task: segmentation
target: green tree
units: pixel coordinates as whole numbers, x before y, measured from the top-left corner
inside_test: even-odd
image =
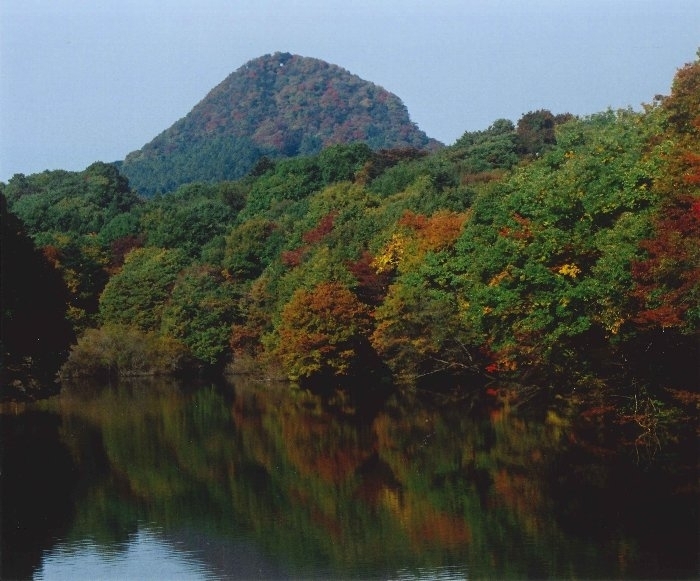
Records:
[[[118,324],[132,326],[145,331],[155,331],[160,328],[163,311],[179,273],[187,264],[186,256],[182,251],[149,247],[135,249],[127,255],[122,269],[110,278],[100,298],[99,309],[100,318],[103,324]]]
[[[30,176],[17,175],[12,178],[5,189],[11,209],[25,224],[30,234],[34,236],[48,232],[70,233],[76,235],[97,234],[108,224],[117,217],[129,213],[141,204],[140,198],[130,190],[128,182],[114,166],[97,161],[82,172],[48,171]]]
[[[194,357],[208,365],[217,365],[222,363],[226,357],[232,324],[237,313],[237,296],[233,283],[222,276],[220,272],[211,267],[195,265],[187,268],[179,274],[164,308],[160,330],[162,334],[180,340],[187,346]]]
[[[337,182],[346,181],[352,181],[359,170],[364,167],[365,163],[372,158],[372,151],[369,146],[364,143],[356,143],[348,145],[333,145],[323,150],[318,157],[318,162],[320,167],[322,180],[325,185]]]
[[[455,142],[454,146],[450,147],[451,155],[457,154],[464,159],[461,163],[462,169],[469,173],[483,172],[498,169],[510,169],[518,163],[519,158],[517,150],[517,135],[513,123],[506,119],[497,119],[486,131],[467,132]]]
[[[223,265],[234,277],[242,279],[253,279],[260,275],[273,258],[280,244],[276,223],[262,218],[252,218],[233,228],[226,236],[223,261]]]
[[[199,258],[203,250],[214,239],[223,235],[234,221],[238,211],[242,206],[240,195],[231,185],[219,186],[203,184],[190,184],[181,187],[174,192],[165,196],[158,196],[152,199],[147,206],[141,219],[142,228],[146,235],[147,245],[163,248],[179,248],[192,258]]]
[[[610,342],[630,319],[631,263],[639,256],[638,243],[649,230],[650,216],[658,198],[648,187],[658,174],[658,155],[649,155],[648,142],[658,131],[658,116],[625,112],[609,112],[562,126],[556,146],[538,161],[517,170],[512,177],[483,191],[474,203],[473,214],[457,244],[455,261],[449,264],[452,279],[456,281],[463,320],[480,338],[482,345],[494,354],[494,367],[501,370],[557,368],[562,372],[579,371],[593,353],[612,348]]]

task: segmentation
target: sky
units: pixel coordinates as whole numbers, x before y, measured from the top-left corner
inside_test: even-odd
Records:
[[[466,131],[484,130],[499,117],[517,121],[523,114],[540,109],[584,115],[626,107],[638,109],[659,94],[668,94],[677,68],[696,59],[700,41],[700,1],[691,0],[0,0],[0,181],[6,181],[16,173],[32,174],[48,169],[82,170],[94,161],[115,161],[138,149],[190,111],[214,87],[249,60],[278,51],[323,59],[399,95],[413,120],[428,135],[450,145]]]

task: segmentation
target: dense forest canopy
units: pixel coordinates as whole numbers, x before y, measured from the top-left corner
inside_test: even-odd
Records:
[[[244,177],[262,155],[274,158],[317,154],[332,144],[363,142],[375,150],[406,147],[433,150],[441,145],[429,138],[411,122],[405,106],[397,96],[338,67],[317,59],[282,53],[275,53],[252,60],[230,75],[214,89],[184,117],[139,150],[131,153],[118,165],[133,187],[144,195],[171,192],[180,185],[197,181],[213,182]]]
[[[313,147],[295,146],[287,154],[316,153],[280,159],[259,156],[241,179],[181,185],[169,194],[142,199],[113,165],[96,163],[82,172],[56,171],[14,178],[2,185],[3,207],[3,354],[10,374],[33,353],[12,329],[43,326],[27,316],[29,299],[51,311],[41,317],[64,321],[43,344],[55,360],[77,335],[61,375],[157,373],[255,365],[298,382],[367,390],[392,382],[414,387],[426,378],[474,396],[487,389],[475,377],[509,386],[509,393],[566,398],[589,405],[597,414],[628,418],[663,410],[667,418],[695,417],[700,296],[700,197],[700,61],[679,69],[670,96],[657,99],[642,111],[620,110],[579,117],[542,110],[527,113],[516,123],[500,118],[485,130],[465,133],[454,145],[428,153],[425,142],[362,142],[328,145],[338,138],[332,131]],[[282,68],[301,78],[304,67],[312,67],[323,80],[330,69],[318,61],[277,54],[273,72],[270,59],[252,62],[211,93],[224,99],[228,85],[262,77],[274,95],[293,99],[296,93],[277,86]],[[255,128],[254,138],[267,147],[275,135],[296,136],[293,125],[309,122],[302,104],[281,127]],[[138,155],[176,155],[178,144],[173,128]],[[213,135],[228,131],[212,97],[199,105]],[[20,275],[15,253],[31,256]],[[325,108],[326,88],[313,99]],[[190,116],[175,126],[183,130],[193,121]],[[61,275],[48,286],[49,271]],[[384,96],[387,110],[399,106]],[[154,176],[153,192],[163,186]]]

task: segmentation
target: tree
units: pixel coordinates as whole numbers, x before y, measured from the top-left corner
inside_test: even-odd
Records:
[[[54,233],[41,236],[41,240],[44,245],[42,250],[45,256],[56,270],[61,273],[69,292],[69,308],[68,315],[77,332],[93,324],[97,313],[99,297],[109,279],[108,266],[110,260],[109,253],[97,236],[91,235],[73,236],[62,233]]]
[[[228,185],[217,186],[197,183],[183,186],[173,193],[153,198],[147,206],[141,219],[141,226],[146,235],[148,245],[163,248],[178,248],[184,251],[192,258],[200,258],[203,249],[215,238],[223,236],[236,217],[238,210],[242,207],[241,192]]]
[[[668,116],[669,124],[667,131],[672,147],[665,157],[666,164],[661,179],[655,181],[654,188],[662,197],[662,205],[654,220],[654,235],[639,243],[647,256],[634,264],[632,272],[636,285],[634,292],[641,306],[636,320],[645,327],[667,328],[674,327],[687,334],[696,333],[700,319],[700,199],[700,60],[681,68],[675,77],[671,96],[662,102],[662,108]]]
[[[461,165],[466,172],[473,173],[490,171],[496,169],[510,169],[518,163],[517,135],[513,123],[506,119],[497,119],[486,131],[467,132],[452,146],[453,154],[458,153],[464,160]]]
[[[325,185],[342,181],[352,181],[357,173],[373,155],[369,146],[364,143],[355,143],[348,145],[334,145],[325,149],[319,154],[318,159],[322,178]]]
[[[463,371],[471,362],[463,363],[468,355],[462,348],[463,333],[458,320],[458,310],[454,295],[435,288],[419,273],[414,272],[400,277],[389,289],[387,296],[374,315],[376,326],[371,336],[371,344],[400,381],[414,382],[422,376],[441,371]]]
[[[369,310],[343,285],[333,282],[324,282],[310,290],[300,289],[296,291],[281,312],[280,324],[277,329],[278,341],[276,351],[290,379],[295,380],[314,378],[347,376],[358,371],[362,358],[367,350],[366,338],[370,328]]]
[[[661,111],[667,119],[666,130],[655,139],[665,141],[662,171],[650,188],[660,196],[661,203],[653,218],[651,232],[638,244],[643,254],[632,263],[631,273],[634,285],[631,293],[635,301],[634,323],[637,336],[628,349],[630,360],[656,382],[686,390],[695,388],[697,382],[698,328],[700,321],[700,155],[700,60],[679,69],[674,81],[671,95],[661,101]]]
[[[218,365],[224,361],[226,354],[232,322],[237,311],[236,295],[233,283],[222,276],[220,272],[211,267],[195,265],[187,268],[179,274],[164,308],[160,330],[161,334],[180,340],[189,348],[193,356],[208,365]]]
[[[100,318],[103,324],[117,324],[133,326],[144,331],[155,331],[159,329],[164,308],[178,275],[187,263],[187,259],[182,251],[149,247],[135,249],[127,255],[122,269],[110,278],[100,298],[99,310]]]
[[[516,131],[518,146],[518,150],[521,155],[540,155],[556,143],[555,126],[570,120],[574,117],[569,114],[562,114],[555,116],[548,110],[543,109],[536,111],[526,113],[518,122]]]
[[[5,196],[0,193],[0,271],[2,275],[1,297],[2,319],[0,323],[0,354],[2,358],[2,385],[6,388],[22,366],[29,366],[29,372],[35,376],[43,379],[52,378],[67,353],[68,346],[75,337],[66,316],[69,295],[60,274],[56,271],[42,253],[36,249],[17,216],[8,211]]]
[[[5,188],[11,210],[24,222],[30,234],[34,236],[49,232],[58,232],[75,235],[97,234],[114,219],[138,208],[142,202],[138,196],[130,190],[128,182],[114,166],[97,161],[82,172],[48,171],[30,176],[17,175],[12,178]]]
[[[226,237],[223,265],[234,277],[245,279],[253,279],[260,275],[271,261],[280,242],[276,234],[277,227],[274,222],[261,218],[250,218],[232,229]]]

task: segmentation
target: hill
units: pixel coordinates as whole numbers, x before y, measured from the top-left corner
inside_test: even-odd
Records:
[[[318,154],[325,146],[362,141],[373,149],[398,148],[436,149],[442,144],[430,138],[410,120],[406,107],[396,95],[341,68],[317,59],[282,53],[275,53],[252,60],[227,77],[184,117],[139,150],[129,154],[119,166],[134,188],[144,195],[172,191],[182,184],[197,181],[215,181],[235,179],[247,174],[263,155],[274,158]]]

